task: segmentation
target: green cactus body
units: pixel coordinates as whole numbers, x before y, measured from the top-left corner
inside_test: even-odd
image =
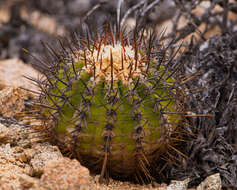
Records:
[[[50,83],[47,87],[41,98],[41,102],[53,108],[43,108],[42,111],[45,118],[45,124],[53,129],[54,135],[59,142],[64,143],[79,160],[83,164],[88,167],[93,171],[98,172],[102,171],[103,176],[103,166],[110,176],[118,176],[126,177],[138,175],[144,175],[149,176],[148,168],[152,161],[166,150],[170,135],[174,132],[183,119],[182,114],[177,113],[182,111],[182,106],[180,106],[178,99],[180,89],[177,86],[177,79],[172,77],[167,65],[156,60],[149,55],[144,47],[136,48],[118,43],[116,45],[98,44],[93,46],[94,52],[92,52],[92,48],[86,51],[75,50],[76,54],[70,53],[74,61],[61,61],[51,73],[50,77]]]

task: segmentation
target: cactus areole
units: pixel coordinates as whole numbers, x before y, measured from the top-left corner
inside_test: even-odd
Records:
[[[46,79],[37,82],[42,90],[39,100],[41,107],[41,112],[44,117],[44,128],[59,145],[69,152],[93,172],[101,173],[102,177],[108,176],[125,178],[130,177],[140,178],[141,176],[151,178],[149,170],[153,161],[172,146],[171,136],[183,122],[182,90],[179,78],[174,76],[176,65],[172,64],[173,57],[169,56],[166,50],[160,44],[158,39],[148,32],[147,36],[136,32],[130,37],[121,33],[117,36],[108,31],[94,39],[87,36],[86,40],[77,40],[73,45],[69,43],[63,44],[61,52],[48,47],[49,55],[53,60],[43,66]]]

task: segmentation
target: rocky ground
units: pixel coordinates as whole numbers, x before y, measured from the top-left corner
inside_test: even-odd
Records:
[[[117,181],[110,179],[109,185],[103,184],[99,184],[98,180],[100,176],[90,175],[88,169],[80,165],[78,161],[74,159],[72,160],[63,156],[58,148],[46,142],[45,137],[36,129],[39,123],[31,120],[27,120],[27,116],[21,114],[26,108],[26,101],[33,95],[19,87],[37,90],[24,76],[27,70],[28,76],[36,77],[39,73],[29,66],[25,65],[18,59],[0,61],[0,82],[1,86],[0,95],[0,179],[0,189],[5,190],[50,190],[76,190],[80,189],[85,190],[89,189],[108,190],[110,189],[119,190],[129,189],[134,190],[146,190],[150,189],[163,190],[178,190],[176,189],[184,190],[188,189],[189,178],[182,181],[171,181],[170,185],[156,183],[145,185],[138,185],[128,182]],[[221,180],[218,173],[209,177],[205,180],[196,188],[191,188],[196,190],[210,189],[221,190]],[[16,117],[24,122],[20,122],[13,118]],[[14,63],[14,67],[10,66]]]
[[[190,131],[195,134],[195,138],[189,140],[187,144],[180,148],[188,156],[178,167],[168,163],[162,173],[167,179],[160,178],[161,184],[155,182],[147,185],[140,185],[129,182],[116,181],[111,179],[109,185],[98,183],[98,176],[92,174],[76,160],[67,158],[60,152],[59,148],[47,142],[44,136],[36,129],[40,123],[32,120],[25,114],[33,95],[21,88],[25,88],[37,91],[37,87],[23,76],[39,77],[41,74],[30,66],[32,58],[20,49],[25,48],[39,56],[45,52],[43,46],[39,45],[41,40],[54,43],[55,36],[60,35],[66,36],[72,31],[80,26],[84,27],[83,21],[93,27],[96,21],[101,26],[105,24],[108,18],[116,22],[117,1],[103,1],[91,0],[86,1],[80,0],[59,1],[43,0],[36,1],[14,0],[1,0],[0,5],[0,148],[0,189],[7,190],[39,189],[43,190],[50,189],[136,189],[192,189],[202,190],[206,189],[237,188],[237,143],[236,139],[237,131],[236,123],[237,95],[236,87],[237,75],[236,63],[237,55],[236,1],[230,0],[228,6],[224,4],[213,1],[209,8],[205,8],[207,1],[197,9],[190,1],[182,1],[186,6],[175,4],[173,0],[168,0],[152,9],[141,0],[132,1],[128,0],[121,5],[121,14],[123,19],[127,12],[131,11],[125,20],[127,25],[132,28],[134,26],[136,5],[142,4],[141,14],[147,12],[144,20],[147,25],[155,22],[157,32],[161,31],[161,27],[166,27],[165,40],[172,39],[176,42],[184,41],[185,53],[176,58],[183,63],[184,67],[180,68],[180,72],[188,75],[197,71],[202,70],[201,74],[189,84],[189,89],[208,87],[208,90],[193,95],[188,104],[195,113],[203,113],[212,114],[213,118],[196,118]],[[214,33],[219,35],[208,40]],[[192,39],[191,34],[196,34]]]

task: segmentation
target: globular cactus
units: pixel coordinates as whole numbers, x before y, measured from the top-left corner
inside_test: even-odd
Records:
[[[107,31],[93,39],[88,35],[83,39],[73,40],[74,43],[61,43],[63,50],[57,51],[47,45],[48,54],[51,59],[47,64],[41,61],[40,67],[43,71],[46,77],[42,79],[35,80],[41,89],[41,93],[38,104],[44,123],[42,128],[60,147],[69,152],[93,172],[100,172],[102,178],[108,175],[118,178],[129,178],[133,177],[139,179],[144,178],[151,179],[149,168],[158,157],[172,147],[172,140],[171,135],[177,133],[179,126],[184,125],[184,90],[181,84],[181,79],[175,74],[179,65],[173,64],[173,56],[169,55],[167,49],[160,44],[154,33],[149,32],[145,38],[144,32],[134,31],[131,37],[121,32],[115,33]],[[178,135],[174,138],[179,139]]]

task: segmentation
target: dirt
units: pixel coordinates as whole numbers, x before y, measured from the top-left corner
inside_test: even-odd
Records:
[[[187,76],[199,71],[199,75],[186,86],[191,89],[199,89],[199,92],[192,91],[193,95],[187,103],[193,114],[209,114],[213,117],[197,117],[192,119],[192,125],[186,129],[195,135],[188,138],[186,142],[178,147],[188,158],[184,158],[174,153],[182,161],[179,166],[162,160],[158,162],[157,171],[162,171],[156,182],[146,185],[139,185],[128,182],[117,181],[110,179],[109,185],[97,183],[99,176],[93,175],[76,160],[72,160],[61,154],[58,147],[48,143],[46,137],[36,130],[40,123],[31,119],[26,113],[29,109],[33,95],[28,91],[22,90],[23,87],[37,92],[38,88],[22,76],[41,77],[40,70],[33,69],[30,64],[36,62],[34,57],[41,58],[45,53],[45,49],[41,44],[42,40],[56,46],[55,39],[57,35],[67,36],[74,30],[93,31],[95,26],[100,28],[106,24],[109,18],[112,24],[117,22],[117,1],[70,0],[66,1],[62,0],[55,1],[49,0],[30,1],[20,0],[1,0],[0,5],[0,139],[0,189],[115,189],[185,189],[189,188],[198,189],[206,189],[237,188],[237,151],[236,104],[236,86],[237,74],[236,63],[237,59],[236,16],[236,1],[230,0],[227,4],[214,1],[204,2],[196,0],[192,1],[184,0],[182,4],[172,0],[168,0],[148,9],[150,4],[142,4],[139,10],[134,8],[142,1],[132,0],[122,1],[121,18],[129,12],[126,23],[129,27],[134,28],[136,13],[141,20],[141,24],[149,26],[153,24],[157,32],[163,31],[163,27],[167,26],[167,31],[161,40],[165,42],[171,40],[176,43],[171,44],[170,49],[175,50],[183,40],[182,46],[183,54],[178,53],[175,61],[181,63],[180,73]],[[29,50],[34,56],[27,55],[21,48]]]
[[[80,164],[77,160],[68,158],[63,156],[58,147],[54,146],[47,142],[47,138],[37,129],[38,123],[27,115],[21,114],[26,108],[25,104],[30,97],[32,97],[32,93],[21,89],[22,86],[27,87],[26,83],[24,82],[14,86],[2,86],[2,90],[0,90],[0,101],[3,107],[0,118],[0,189],[6,190],[10,189],[19,190],[27,189],[32,190],[41,190],[56,189],[60,190],[75,189],[90,189],[107,190],[111,189],[120,190],[126,189],[139,190],[157,189],[161,190],[170,189],[170,190],[177,189],[187,190],[189,179],[182,181],[171,181],[170,185],[154,183],[153,184],[143,185],[134,184],[130,182],[123,182],[110,179],[108,184],[99,184],[99,176],[90,174],[88,169],[80,165]],[[219,181],[217,190],[221,186],[220,179],[218,175],[215,180]],[[16,74],[13,72],[8,72],[10,81],[11,80],[11,76]],[[21,65],[20,60],[15,60],[15,64]],[[11,64],[10,60],[6,60],[6,63]],[[21,75],[21,70],[19,70],[17,74]],[[28,74],[30,75],[34,75],[34,71]],[[5,85],[7,84],[7,80],[5,80]],[[207,189],[199,187],[199,189]],[[22,79],[27,81],[26,78]],[[4,107],[3,105],[9,105]]]

